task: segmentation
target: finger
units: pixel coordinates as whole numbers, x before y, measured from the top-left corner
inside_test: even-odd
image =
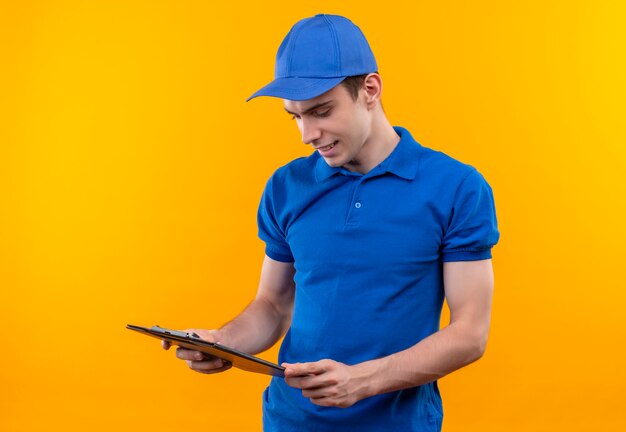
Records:
[[[162,340],[161,343],[162,348],[165,350],[169,350],[171,346],[171,343],[168,341]]]
[[[310,402],[316,405],[328,407],[339,407],[344,408],[352,405],[346,401],[343,401],[339,399],[335,399],[331,397],[321,397],[319,398],[309,398]]]
[[[312,375],[316,375],[325,372],[325,363],[319,362],[311,362],[309,363],[297,363],[293,364],[283,363],[282,366],[286,368],[285,371],[285,376],[288,377],[301,376]]]
[[[215,359],[210,359],[197,361],[193,360],[191,361],[187,360],[186,362],[188,366],[192,369],[200,371],[206,371],[220,368],[224,366],[224,362],[222,359],[214,358]]]
[[[228,361],[224,361],[222,367],[214,369],[209,371],[203,372],[204,373],[208,374],[219,373],[227,370],[232,368],[232,363]]]
[[[302,392],[302,396],[309,399],[317,399],[331,396],[331,389],[327,388],[322,388],[318,387],[318,388],[307,389],[303,389]]]
[[[201,352],[184,348],[178,347],[176,350],[176,357],[182,360],[195,361],[199,361],[203,360],[212,359],[210,356],[206,355]]]
[[[215,359],[200,361],[188,361],[186,362],[191,369],[197,372],[208,374],[220,372],[230,369],[232,367],[232,363],[218,358],[213,358]]]
[[[288,377],[290,376],[285,377],[286,383],[292,387],[297,388],[304,390],[306,389],[310,390],[313,389],[324,388],[336,385],[339,382],[331,374],[327,373],[317,375],[295,376]]]
[[[337,387],[331,386],[329,387],[319,387],[307,389],[302,389],[302,395],[306,398],[310,399],[329,398],[327,397],[335,398],[339,396],[339,391]]]

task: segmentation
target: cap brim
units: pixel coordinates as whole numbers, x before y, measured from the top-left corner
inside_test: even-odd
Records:
[[[343,81],[346,77],[320,78],[280,78],[276,79],[256,92],[245,101],[261,96],[268,96],[297,101],[312,99],[330,90]]]

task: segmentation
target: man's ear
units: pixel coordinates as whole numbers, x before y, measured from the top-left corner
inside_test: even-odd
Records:
[[[375,106],[376,102],[380,101],[382,93],[382,79],[378,73],[369,73],[365,78],[363,84],[363,89],[365,92],[366,98],[365,100],[369,108]]]

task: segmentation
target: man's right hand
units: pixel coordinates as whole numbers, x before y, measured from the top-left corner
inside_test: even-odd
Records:
[[[209,374],[222,372],[231,368],[232,364],[229,362],[209,355],[201,352],[180,347],[176,347],[176,357],[185,361],[190,369],[200,373]],[[209,342],[222,343],[228,346],[228,341],[224,340],[226,335],[219,330],[188,329],[184,332],[191,333],[195,333],[203,339]],[[166,350],[170,350],[171,343],[167,341],[161,341],[162,348]]]

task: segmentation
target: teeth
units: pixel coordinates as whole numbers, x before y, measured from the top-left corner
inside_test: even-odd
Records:
[[[327,151],[331,149],[335,146],[336,142],[333,142],[333,143],[327,146],[319,148],[322,149],[320,150]]]

